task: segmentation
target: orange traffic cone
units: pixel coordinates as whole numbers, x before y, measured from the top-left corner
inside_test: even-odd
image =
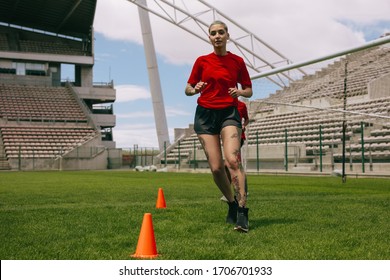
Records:
[[[164,196],[163,190],[164,189],[160,188],[159,187],[157,200],[156,204],[156,208],[166,208],[166,202]]]
[[[139,237],[137,246],[136,251],[131,257],[138,258],[155,258],[158,256],[156,244],[155,239],[151,213],[145,213],[143,219],[142,225]]]

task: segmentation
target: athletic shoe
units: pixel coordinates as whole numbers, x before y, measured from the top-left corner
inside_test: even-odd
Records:
[[[248,208],[240,207],[238,207],[237,210],[237,221],[235,226],[234,229],[240,232],[247,233],[249,230],[248,211],[250,210]]]
[[[229,202],[227,203],[229,207],[228,212],[226,219],[226,223],[233,224],[235,224],[237,221],[237,212],[238,204],[236,200],[232,201],[234,202]]]
[[[224,196],[223,195],[220,199],[221,201],[228,202],[227,198]]]

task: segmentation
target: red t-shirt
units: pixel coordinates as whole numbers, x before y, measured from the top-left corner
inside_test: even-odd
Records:
[[[206,82],[207,84],[198,98],[197,103],[204,108],[215,109],[221,109],[237,105],[238,98],[233,98],[228,94],[228,89],[236,87],[238,83],[244,88],[253,87],[244,60],[240,57],[229,52],[224,56],[219,56],[213,53],[199,57],[195,62],[188,80],[189,84],[194,85],[200,81]]]

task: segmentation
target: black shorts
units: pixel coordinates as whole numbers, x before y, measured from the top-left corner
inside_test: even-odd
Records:
[[[195,117],[194,122],[194,129],[197,134],[209,134],[213,135],[220,134],[223,127],[230,126],[235,126],[242,129],[240,118],[237,107],[230,107],[222,109],[210,109],[202,107],[198,105],[196,109]]]

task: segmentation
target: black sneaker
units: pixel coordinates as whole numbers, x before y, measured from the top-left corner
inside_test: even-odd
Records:
[[[238,207],[237,210],[237,221],[235,226],[234,229],[240,232],[247,233],[249,230],[248,211],[250,210],[248,208],[240,207]]]
[[[226,219],[226,223],[233,224],[235,224],[237,221],[237,212],[238,204],[236,200],[232,201],[234,202],[227,202],[229,207],[228,212]]]

